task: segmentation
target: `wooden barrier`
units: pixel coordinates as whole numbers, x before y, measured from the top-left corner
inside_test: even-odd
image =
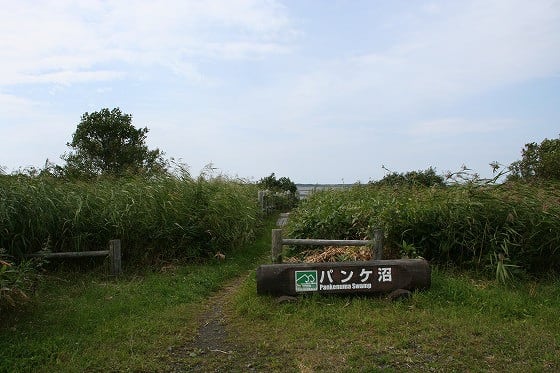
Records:
[[[381,260],[325,263],[312,263],[278,264],[261,265],[257,270],[257,293],[275,295],[295,295],[312,292],[321,293],[378,293],[391,292],[402,289],[409,291],[425,289],[429,288],[431,284],[431,270],[427,261],[423,259],[400,259],[396,260]]]
[[[72,258],[87,257],[108,256],[109,258],[110,274],[116,276],[122,274],[121,255],[121,243],[119,239],[109,240],[109,246],[108,250],[73,252],[42,252],[30,254],[27,256],[31,257],[54,258]]]
[[[282,237],[282,229],[272,229],[272,239],[271,254],[273,263],[282,263],[282,258],[281,254],[283,245],[299,245],[322,246],[370,246],[372,249],[372,253],[375,260],[381,260],[383,256],[384,235],[382,229],[377,228],[372,230],[372,240],[335,240],[313,239],[286,239]]]
[[[311,292],[322,293],[377,293],[403,291],[408,292],[413,290],[430,288],[431,283],[431,270],[427,261],[423,259],[412,259],[382,260],[384,235],[382,229],[374,229],[371,235],[373,240],[335,240],[313,239],[288,239],[282,237],[282,229],[272,229],[272,238],[271,254],[273,264],[260,266],[257,270],[257,293],[275,295],[294,295]],[[282,245],[342,246],[372,246],[374,260],[366,261],[281,264],[282,260]]]

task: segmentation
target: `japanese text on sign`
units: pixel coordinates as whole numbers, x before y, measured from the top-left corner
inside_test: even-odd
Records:
[[[393,272],[391,267],[357,267],[352,268],[336,268],[324,269],[316,271],[296,271],[296,292],[309,291],[325,291],[344,290],[367,289],[372,289],[375,282],[380,283],[389,283],[393,281]]]

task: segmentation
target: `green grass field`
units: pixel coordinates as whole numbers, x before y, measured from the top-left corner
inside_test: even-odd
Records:
[[[376,296],[306,296],[293,303],[279,304],[275,298],[257,295],[254,272],[258,265],[269,260],[270,234],[275,219],[269,219],[256,242],[228,255],[225,261],[210,261],[198,264],[166,263],[158,270],[129,273],[117,280],[107,278],[103,270],[75,273],[55,272],[47,275],[32,303],[20,312],[3,317],[0,326],[0,372],[16,372],[187,371],[263,371],[294,372],[335,371],[348,372],[395,371],[558,371],[560,367],[560,328],[557,313],[560,308],[560,281],[554,278],[537,281],[525,281],[509,287],[465,273],[434,268],[431,288],[405,301],[395,302]],[[177,355],[170,352],[189,344],[195,339],[207,298],[215,292],[223,292],[223,326],[231,351],[204,353],[194,350]],[[242,277],[240,285],[224,290],[222,286],[231,279]]]
[[[382,297],[312,296],[291,304],[276,304],[273,299],[255,296],[255,284],[249,281],[235,297],[234,329],[244,332],[237,339],[248,345],[256,346],[253,351],[264,359],[262,368],[272,368],[285,371],[337,371],[360,372],[383,371],[504,371],[512,372],[539,371],[557,371],[560,367],[560,327],[557,322],[557,311],[560,304],[560,281],[530,282],[509,289],[492,281],[476,280],[465,274],[437,270],[433,272],[432,287],[426,291],[417,293],[408,301],[392,302]]]

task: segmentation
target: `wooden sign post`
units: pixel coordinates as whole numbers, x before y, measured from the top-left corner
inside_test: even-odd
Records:
[[[390,292],[401,289],[407,290],[426,289],[431,286],[431,270],[427,261],[423,259],[400,259],[398,260],[376,260],[368,261],[280,264],[261,265],[257,270],[257,293],[275,295],[296,295],[306,293],[379,293]]]

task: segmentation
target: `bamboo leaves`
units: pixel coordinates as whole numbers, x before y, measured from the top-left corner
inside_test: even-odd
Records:
[[[551,270],[560,270],[560,183],[538,184],[507,184],[491,186],[463,185],[427,188],[417,187],[389,187],[366,185],[357,185],[343,192],[333,190],[313,194],[293,212],[287,228],[291,237],[304,238],[363,239],[371,226],[383,227],[387,235],[386,251],[398,257],[403,248],[403,242],[409,247],[414,247],[417,254],[434,262],[449,263],[488,272],[497,271],[500,279],[506,281],[510,273],[521,269],[534,274]]]
[[[182,256],[188,257],[211,256],[218,250],[225,252],[232,250],[252,238],[256,219],[260,213],[256,199],[257,192],[254,185],[224,178],[206,179],[201,177],[195,180],[183,178],[163,177],[149,179],[139,178],[103,179],[89,182],[71,182],[43,177],[5,176],[0,179],[0,194],[4,197],[0,203],[0,221],[1,225],[0,246],[16,257],[42,249],[47,239],[52,249],[58,251],[95,250],[112,238],[122,239],[128,260],[143,257],[146,247],[159,248],[154,255],[160,258]]]

